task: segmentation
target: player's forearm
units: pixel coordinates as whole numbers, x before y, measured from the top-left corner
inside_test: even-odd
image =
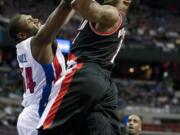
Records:
[[[47,45],[53,41],[59,31],[60,27],[64,24],[67,19],[68,16],[71,11],[71,9],[70,4],[66,1],[67,2],[63,1],[62,1],[59,5],[54,11],[48,18],[41,30],[39,30],[38,35],[37,33],[36,37],[40,42],[44,42],[41,44]]]
[[[63,25],[66,25],[75,13],[75,10],[72,9],[70,13],[68,15]]]

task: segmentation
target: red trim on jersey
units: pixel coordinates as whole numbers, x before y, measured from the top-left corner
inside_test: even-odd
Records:
[[[119,21],[117,25],[113,28],[114,29],[108,32],[99,32],[94,28],[96,27],[94,27],[96,23],[93,23],[89,22],[90,27],[93,32],[98,35],[104,36],[108,36],[114,34],[119,28],[122,24],[123,20],[122,21],[122,16],[120,13],[119,17]]]
[[[77,58],[74,54],[70,53],[68,56],[68,60],[70,61],[71,60],[76,61],[77,59]]]
[[[61,66],[58,60],[57,56],[55,56],[53,60],[53,62],[56,74],[55,81],[55,82],[60,78],[62,70]]]
[[[43,129],[45,129],[49,128],[52,124],[55,118],[57,112],[60,107],[64,97],[68,91],[69,89],[69,87],[73,78],[73,77],[77,71],[83,67],[83,63],[79,63],[79,65],[78,63],[74,69],[72,69],[71,73],[67,74],[62,82],[62,87],[61,87],[57,97],[56,97],[55,101],[51,107],[49,112],[47,116],[43,125]]]

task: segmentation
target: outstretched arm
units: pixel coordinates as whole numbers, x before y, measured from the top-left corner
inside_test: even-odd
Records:
[[[34,38],[35,42],[39,43],[42,45],[40,46],[45,45],[45,46],[53,41],[57,34],[60,28],[64,23],[66,20],[68,16],[71,11],[71,9],[70,5],[66,0],[62,0],[62,1],[58,6],[51,14],[48,18],[43,26],[39,31]]]
[[[47,63],[51,60],[53,56],[51,48],[51,45],[59,31],[60,27],[70,18],[69,15],[71,12],[71,8],[69,2],[71,0],[62,0],[60,4],[58,6],[51,14],[48,18],[45,23],[35,36],[32,38],[31,42],[32,48],[32,52],[35,59],[41,63]]]

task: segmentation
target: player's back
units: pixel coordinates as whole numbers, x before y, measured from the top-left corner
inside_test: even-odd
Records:
[[[65,73],[65,63],[64,58],[59,47],[57,47],[56,52],[56,53],[52,62],[53,63],[47,64],[41,64],[39,63],[33,58],[31,50],[31,46],[30,41],[31,43],[31,38],[28,39],[23,41],[16,46],[17,50],[17,58],[22,76],[23,78],[23,85],[24,89],[23,100],[22,105],[25,107],[35,104],[39,105],[39,114],[41,115],[49,99],[50,95],[54,92],[52,88],[53,88],[54,83],[61,75]]]

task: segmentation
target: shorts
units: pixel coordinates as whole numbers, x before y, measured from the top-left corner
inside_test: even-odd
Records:
[[[36,135],[38,134],[38,130],[37,132],[36,128],[40,118],[39,117],[38,108],[40,107],[37,105],[31,105],[29,106],[24,108],[22,112],[20,114],[18,118],[17,126],[18,134],[21,135]]]
[[[118,135],[119,129],[119,120],[116,113],[118,107],[117,98],[117,89],[114,83],[110,77],[110,72],[102,68],[97,64],[86,62],[88,63],[78,63],[72,66],[67,72],[66,76],[60,81],[61,85],[58,95],[55,97],[54,101],[48,103],[47,107],[45,111],[45,115],[43,114],[41,122],[40,126],[39,135],[53,134],[60,135],[89,135],[87,134],[94,135]],[[55,85],[55,89],[57,89],[58,81]],[[108,131],[106,134],[102,131]]]

